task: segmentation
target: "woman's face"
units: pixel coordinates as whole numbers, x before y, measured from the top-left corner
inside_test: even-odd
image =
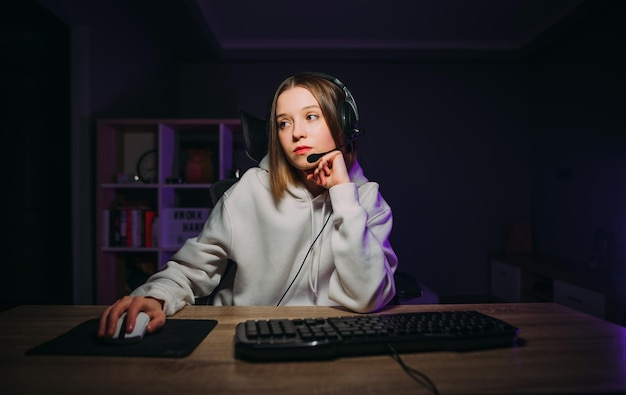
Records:
[[[307,162],[307,156],[314,153],[322,153],[334,149],[335,144],[318,102],[308,90],[300,86],[296,86],[281,93],[277,99],[276,108],[276,117],[278,128],[278,137],[283,150],[290,163],[298,169],[303,170],[315,169],[316,164]]]

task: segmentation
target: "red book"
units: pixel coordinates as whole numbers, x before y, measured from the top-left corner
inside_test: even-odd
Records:
[[[145,247],[153,247],[153,222],[156,214],[156,210],[145,210],[145,225],[144,227]]]

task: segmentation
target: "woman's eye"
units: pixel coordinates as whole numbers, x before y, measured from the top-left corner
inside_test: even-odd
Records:
[[[310,120],[315,120],[319,118],[319,116],[315,114],[309,114],[308,116],[307,114],[307,119]]]
[[[288,122],[286,121],[281,121],[279,122],[278,123],[278,129],[284,129],[288,124]]]

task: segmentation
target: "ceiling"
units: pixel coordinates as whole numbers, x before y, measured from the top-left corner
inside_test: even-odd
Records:
[[[474,56],[508,57],[518,56],[540,41],[560,31],[568,29],[590,12],[592,4],[602,3],[597,0],[318,0],[302,3],[291,0],[95,0],[39,0],[46,6],[63,14],[77,23],[77,18],[97,18],[102,16],[104,7],[126,13],[130,20],[145,27],[151,36],[183,60],[343,60],[357,59],[380,60]]]

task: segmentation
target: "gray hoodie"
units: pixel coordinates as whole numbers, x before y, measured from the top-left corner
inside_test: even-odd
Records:
[[[350,172],[351,182],[335,186],[315,197],[303,186],[291,186],[277,206],[270,190],[267,156],[258,165],[246,171],[240,180],[229,189],[215,206],[198,237],[188,239],[162,270],[151,276],[146,283],[133,291],[132,295],[152,296],[164,301],[165,314],[172,315],[197,298],[211,294],[220,283],[230,260],[236,263],[213,296],[215,305],[269,305],[322,306],[342,306],[356,312],[372,312],[388,304],[395,294],[394,274],[399,262],[388,240],[393,222],[391,209],[379,192],[377,183],[369,181],[356,161]]]

